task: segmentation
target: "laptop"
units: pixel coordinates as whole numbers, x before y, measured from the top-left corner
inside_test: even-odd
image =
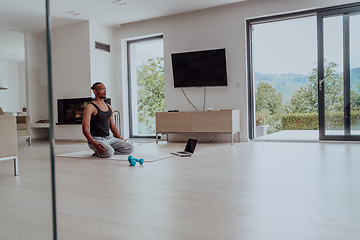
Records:
[[[181,157],[191,157],[192,153],[193,154],[198,141],[197,139],[188,139],[186,146],[184,151],[178,152],[174,152],[170,153]]]

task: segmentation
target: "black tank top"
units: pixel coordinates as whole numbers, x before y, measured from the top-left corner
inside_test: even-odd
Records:
[[[91,116],[90,125],[90,132],[93,137],[108,137],[109,135],[110,122],[109,120],[112,115],[112,113],[110,108],[107,103],[108,111],[105,112],[100,109],[97,105],[92,102],[90,102],[97,110],[97,114]]]

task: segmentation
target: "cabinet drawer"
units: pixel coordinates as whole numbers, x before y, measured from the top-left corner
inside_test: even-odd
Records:
[[[156,115],[156,132],[191,132],[191,112],[157,112]]]
[[[208,111],[204,112],[194,112],[192,115],[192,132],[227,132],[231,133],[232,131],[232,111]]]

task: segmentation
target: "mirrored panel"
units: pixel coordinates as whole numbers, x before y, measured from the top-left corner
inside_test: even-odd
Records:
[[[350,103],[351,123],[351,135],[360,135],[360,13],[355,13],[357,14],[350,15],[349,22],[350,28],[349,26],[350,44],[350,99],[351,105]]]
[[[1,0],[0,6],[0,132],[0,239],[53,239],[51,172],[50,150],[48,137],[49,129],[49,115],[47,57],[46,52],[46,15],[45,0],[39,1],[33,1],[21,0],[17,1],[7,0]]]
[[[344,85],[343,70],[344,66],[343,61],[343,16],[341,15],[324,18],[324,75],[325,111],[325,135],[344,135]]]

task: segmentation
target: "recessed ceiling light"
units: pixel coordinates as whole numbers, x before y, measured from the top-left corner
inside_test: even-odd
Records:
[[[0,28],[6,30],[12,31],[10,30],[16,30],[12,27],[5,26],[3,27]]]
[[[70,11],[66,13],[73,16],[81,15],[79,14],[81,13],[73,11]]]
[[[113,1],[114,4],[119,5],[124,5],[127,3],[125,1],[121,0],[117,0]]]

